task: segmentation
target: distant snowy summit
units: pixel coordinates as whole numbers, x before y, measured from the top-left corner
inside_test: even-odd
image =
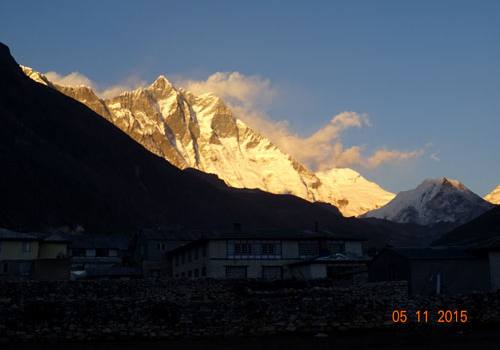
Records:
[[[500,205],[500,186],[497,186],[494,190],[484,197],[485,200],[493,204]]]
[[[469,221],[480,215],[493,207],[493,205],[471,191],[459,181],[450,179],[445,177],[437,179],[427,179],[415,189],[398,193],[395,198],[386,205],[381,208],[366,213],[363,217],[370,217],[384,219],[401,223],[414,223],[422,225],[429,225],[439,223],[464,223]]]
[[[98,97],[91,88],[84,86],[61,86],[50,81],[46,76],[27,67],[22,67],[26,75],[38,82],[49,86],[83,103],[119,128],[151,152],[165,159],[180,169],[195,168],[203,172],[215,174],[230,186],[240,188],[257,188],[268,192],[280,194],[292,194],[312,202],[316,201],[332,204],[339,208],[344,216],[357,216],[371,210],[381,207],[393,198],[394,194],[369,181],[352,169],[336,169],[315,173],[284,152],[258,132],[250,128],[241,120],[235,117],[232,110],[219,97],[212,94],[195,95],[188,91],[174,87],[165,76],[158,77],[151,85],[122,93],[114,97],[103,99]]]

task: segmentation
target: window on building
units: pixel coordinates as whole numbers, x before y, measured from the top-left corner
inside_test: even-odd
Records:
[[[2,251],[2,243],[0,240],[0,255]]]
[[[266,280],[281,280],[283,277],[283,271],[282,266],[263,266],[262,269],[262,278]]]
[[[7,273],[8,273],[9,268],[9,264],[6,262],[4,262],[2,266],[2,273],[6,274]]]
[[[176,254],[174,258],[175,264],[175,266],[179,266],[179,256]]]
[[[272,243],[262,243],[262,255],[274,255],[275,253],[275,251],[276,245]]]
[[[96,257],[96,250],[94,249],[86,249],[86,257]]]
[[[206,275],[206,268],[204,265],[201,270],[201,275],[202,277],[206,277],[207,273]]]
[[[181,275],[183,277],[185,277],[185,272],[182,272]]]
[[[341,241],[329,241],[327,244],[327,248],[330,254],[345,253],[345,242]]]
[[[114,249],[110,249],[109,252],[109,257],[118,257],[118,250]]]
[[[206,247],[205,243],[202,247],[201,251],[202,257],[206,257],[207,250]]]
[[[304,258],[318,256],[319,254],[319,245],[317,241],[302,241],[304,242],[299,242],[298,249],[299,247],[299,257]]]
[[[189,270],[188,273],[188,277],[191,278],[192,276],[192,270]]]
[[[20,275],[25,276],[30,276],[32,271],[32,266],[31,262],[20,262],[18,266]]]
[[[239,242],[234,244],[234,255],[250,255],[251,253],[251,244],[244,242]]]
[[[265,240],[262,241],[258,240],[253,240],[237,241],[229,240],[227,246],[227,254],[228,258],[239,259],[280,259],[282,254],[282,245],[281,241],[277,241]]]
[[[184,264],[185,262],[185,252],[182,252],[181,255],[181,264]]]
[[[109,255],[109,250],[105,248],[97,248],[95,251],[95,256],[98,257],[108,257]]]
[[[22,252],[25,253],[30,253],[32,251],[32,247],[31,242],[23,242],[22,245]]]
[[[199,256],[199,249],[197,246],[194,250],[194,260],[198,260]]]
[[[78,248],[74,248],[72,249],[71,250],[71,256],[76,257],[85,257],[86,255],[86,251],[87,250]]]
[[[179,276],[179,274],[175,274],[175,278],[178,278]]]
[[[195,269],[194,272],[194,277],[197,278],[199,277],[199,269]]]
[[[188,262],[191,262],[192,260],[192,254],[191,249],[189,252],[188,250],[187,257]]]
[[[246,279],[247,277],[247,266],[226,266],[225,277],[229,279]]]

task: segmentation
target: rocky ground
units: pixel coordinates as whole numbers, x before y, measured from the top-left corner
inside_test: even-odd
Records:
[[[497,326],[500,322],[500,292],[449,297],[407,297],[407,284],[400,282],[366,284],[349,287],[337,287],[326,281],[319,281],[312,284],[303,282],[235,282],[208,280],[188,281],[141,280],[124,281],[11,282],[0,282],[0,342],[62,341],[66,342],[85,341],[163,340],[185,338],[289,336],[306,335],[322,338],[337,333],[345,333],[375,331],[396,331],[444,329],[460,332],[469,332],[473,329]],[[454,322],[439,324],[436,317],[439,309],[448,310],[467,310],[468,318],[466,323]],[[393,324],[391,317],[394,309],[407,311],[410,320],[404,324]],[[416,310],[429,310],[429,323],[417,322]]]

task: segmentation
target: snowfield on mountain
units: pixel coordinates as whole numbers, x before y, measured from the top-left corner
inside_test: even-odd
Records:
[[[427,179],[415,189],[398,193],[395,198],[383,207],[366,213],[363,217],[370,217],[388,220],[401,223],[414,223],[422,225],[428,225],[445,222],[454,223],[465,223],[477,217],[492,208],[492,204],[484,200],[459,182],[460,181],[444,178],[435,179]]]
[[[500,186],[497,186],[495,189],[484,197],[485,200],[493,204],[495,204],[500,205]]]

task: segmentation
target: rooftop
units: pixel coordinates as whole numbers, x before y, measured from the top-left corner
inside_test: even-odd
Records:
[[[338,234],[327,230],[316,231],[302,230],[276,230],[260,229],[262,230],[248,231],[239,230],[225,231],[214,231],[205,233],[199,238],[172,250],[173,251],[183,250],[200,243],[212,240],[330,240],[353,241],[365,241],[365,239],[355,235]]]
[[[318,257],[311,259],[298,262],[290,264],[296,266],[302,265],[317,264],[331,264],[354,263],[366,263],[371,260],[367,257],[346,253],[337,253],[331,255]]]
[[[27,241],[33,241],[40,240],[36,236],[29,234],[12,231],[4,228],[0,228],[0,240],[7,240],[20,241],[18,240]]]
[[[117,235],[100,235],[92,234],[86,233],[88,234],[72,234],[64,235],[64,238],[68,239],[71,243],[72,249],[101,249],[99,248],[108,249],[112,249],[127,250],[129,246],[130,240],[129,236]]]
[[[468,251],[461,248],[442,247],[424,248],[412,248],[389,248],[385,250],[391,251],[399,255],[411,260],[442,260],[465,259],[469,259],[476,258],[476,256]]]

